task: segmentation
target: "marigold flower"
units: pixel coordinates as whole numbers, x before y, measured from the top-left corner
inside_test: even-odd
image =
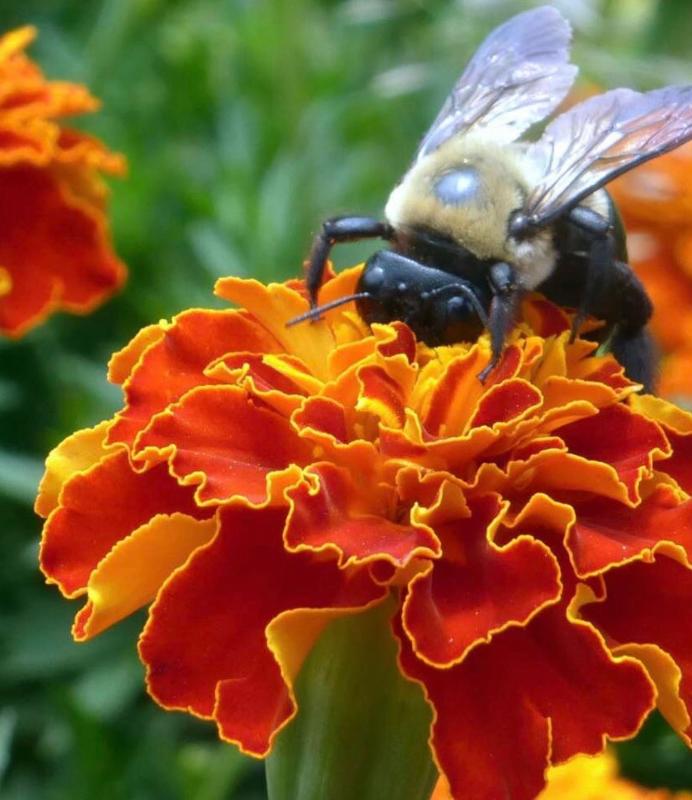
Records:
[[[457,797],[531,799],[542,790],[544,770],[579,753],[601,753],[606,740],[633,737],[656,704],[682,737],[689,739],[692,696],[692,653],[686,609],[692,608],[692,457],[692,416],[656,398],[642,397],[611,356],[595,356],[595,343],[569,340],[569,316],[538,296],[530,298],[500,363],[483,386],[476,377],[489,359],[489,339],[429,349],[402,322],[366,327],[349,305],[332,310],[319,323],[285,327],[307,305],[300,282],[267,285],[228,277],[217,284],[217,293],[240,309],[191,311],[143,330],[110,363],[110,379],[124,387],[125,405],[114,418],[69,437],[50,454],[36,509],[47,518],[41,552],[42,570],[68,598],[85,597],[72,629],[76,640],[88,639],[153,600],[139,646],[150,694],[159,704],[215,721],[221,737],[260,758],[268,753],[277,734],[296,715],[294,681],[309,650],[329,620],[396,599],[393,627],[402,674],[420,684],[434,713],[431,740],[434,759]],[[328,280],[321,293],[325,302],[352,292],[360,270],[356,267]]]
[[[112,251],[106,215],[107,190],[98,173],[123,174],[126,165],[122,156],[108,152],[97,139],[59,124],[59,118],[94,111],[99,104],[82,85],[46,80],[39,68],[22,52],[35,36],[34,28],[24,27],[0,36],[0,206],[5,209],[0,236],[0,332],[17,338],[58,308],[80,313],[93,309],[124,282],[125,268]]]
[[[664,355],[660,384],[660,393],[670,398],[679,398],[689,404],[692,400],[692,271],[692,143],[646,163],[624,175],[609,187],[621,210],[627,231],[630,261],[643,281],[653,301],[655,309],[651,327]]]
[[[537,800],[692,800],[692,794],[686,791],[674,792],[663,789],[654,789],[640,786],[619,776],[617,762],[613,754],[608,751],[597,757],[579,756],[560,766],[549,768],[547,775],[547,786],[538,796]],[[440,779],[431,800],[450,800],[449,790],[444,781]]]

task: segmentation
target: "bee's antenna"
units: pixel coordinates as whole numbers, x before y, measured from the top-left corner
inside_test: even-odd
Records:
[[[319,319],[322,313],[330,310],[352,301],[361,299],[370,298],[371,294],[367,292],[360,292],[341,297],[335,300],[325,304],[311,308],[306,312],[298,316],[293,318],[285,323],[286,327],[291,327],[299,323],[310,320],[315,320]]]

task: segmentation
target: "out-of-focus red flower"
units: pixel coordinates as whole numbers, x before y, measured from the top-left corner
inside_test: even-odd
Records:
[[[567,314],[539,297],[530,298],[500,363],[483,386],[476,377],[489,359],[489,339],[432,349],[418,342],[405,323],[365,326],[349,305],[328,312],[324,321],[287,328],[285,322],[308,308],[299,282],[271,285],[228,277],[217,284],[218,295],[239,305],[240,310],[192,310],[144,330],[110,362],[110,379],[124,387],[125,406],[114,418],[66,439],[49,457],[36,508],[46,521],[41,554],[43,573],[68,597],[86,599],[72,629],[77,640],[88,639],[153,600],[139,646],[151,695],[159,704],[215,721],[221,737],[260,757],[297,712],[293,683],[310,648],[329,620],[366,609],[393,595],[398,607],[392,622],[402,674],[421,685],[434,714],[431,741],[435,761],[458,798],[531,800],[543,789],[545,769],[581,753],[600,753],[607,739],[631,738],[656,704],[681,736],[689,738],[692,697],[692,575],[689,564],[692,534],[692,416],[654,397],[640,397],[612,356],[596,357],[590,341],[571,342]],[[321,290],[324,303],[354,291],[358,267],[331,279]]]
[[[112,250],[106,212],[107,189],[98,173],[124,174],[125,159],[108,151],[98,140],[59,123],[60,118],[94,111],[99,104],[82,85],[46,80],[39,68],[22,52],[35,36],[35,29],[26,26],[0,37],[0,207],[3,216],[0,231],[0,332],[17,338],[58,308],[81,314],[91,310],[117,289],[125,279],[125,269]]]
[[[643,281],[654,303],[652,330],[663,352],[660,393],[692,405],[692,142],[682,147],[647,163],[621,177],[609,187],[621,211],[627,232],[630,261]]]
[[[619,776],[617,761],[611,752],[606,752],[596,757],[579,756],[560,766],[552,767],[548,770],[546,788],[538,795],[537,800],[692,800],[692,793],[684,791],[674,792],[663,789],[654,789],[640,786]],[[450,800],[450,794],[444,780],[440,780],[430,800]]]

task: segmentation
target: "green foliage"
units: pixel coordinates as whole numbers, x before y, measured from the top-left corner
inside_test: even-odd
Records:
[[[322,800],[328,794],[330,800],[380,800],[384,797],[430,799],[439,772],[433,763],[428,744],[432,713],[420,686],[402,677],[397,662],[397,646],[390,634],[395,605],[391,600],[365,612],[333,620],[314,646],[302,667],[296,685],[298,716],[280,733],[267,762],[267,783],[271,800]]]
[[[348,210],[377,213],[471,50],[494,24],[530,2],[455,2],[448,0],[110,0],[27,0],[0,5],[0,28],[36,23],[41,35],[32,53],[51,77],[84,81],[103,102],[103,112],[79,123],[128,156],[130,177],[113,184],[113,226],[118,251],[131,269],[129,284],[119,297],[88,318],[57,316],[18,343],[0,342],[0,522],[4,556],[0,564],[0,791],[3,800],[247,800],[264,797],[262,768],[217,741],[213,726],[158,710],[143,694],[142,672],[134,652],[141,616],[85,645],[74,645],[68,635],[73,608],[42,583],[35,566],[39,524],[29,509],[44,455],[67,434],[110,415],[119,404],[119,393],[104,380],[106,359],[143,325],[195,305],[219,305],[210,292],[215,278],[228,273],[278,279],[298,273],[311,236],[322,217]],[[690,4],[630,0],[626,2],[562,3],[580,25],[575,56],[590,78],[606,85],[652,85],[689,79],[689,64],[665,48],[666,31],[691,31]],[[688,754],[671,760],[668,738],[656,728],[644,742],[648,781],[692,783]],[[350,245],[337,254],[338,264],[356,263],[369,249]]]

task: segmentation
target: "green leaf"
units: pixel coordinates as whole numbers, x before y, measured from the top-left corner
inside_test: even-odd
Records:
[[[401,800],[429,800],[437,775],[428,744],[428,739],[432,715],[419,686],[406,680],[399,671],[396,660],[396,647],[389,623],[393,604],[385,603],[372,610],[332,622],[313,649],[300,673],[296,688],[299,710],[297,716],[280,735],[266,764],[269,800],[355,800],[381,800],[386,797]]]

